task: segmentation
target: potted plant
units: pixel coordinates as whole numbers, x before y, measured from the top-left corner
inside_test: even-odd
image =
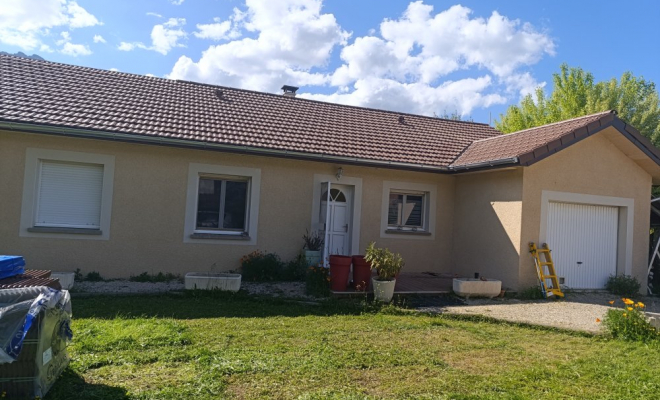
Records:
[[[396,276],[405,264],[403,259],[400,254],[394,254],[388,248],[375,248],[375,242],[371,242],[366,250],[365,260],[371,263],[371,268],[376,269],[378,276],[373,278],[373,284],[374,296],[377,301],[388,302],[392,299],[396,282]]]
[[[305,257],[309,266],[314,266],[318,265],[321,261],[321,253],[324,243],[324,239],[320,232],[316,231],[310,234],[307,230],[305,235],[303,235],[304,245],[303,249]]]
[[[371,263],[365,259],[365,257],[361,255],[352,255],[353,271],[353,284],[357,290],[362,291],[368,291],[371,283]]]
[[[348,285],[348,281],[352,259],[350,256],[336,255],[330,255],[329,259],[330,269],[330,276],[331,280],[330,283],[332,291],[345,291]]]

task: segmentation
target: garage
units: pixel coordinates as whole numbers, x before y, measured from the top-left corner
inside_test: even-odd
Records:
[[[560,278],[563,277],[566,287],[574,289],[603,289],[609,276],[616,274],[617,258],[617,247],[619,215],[619,207],[600,205],[577,204],[556,202],[549,202],[547,218],[547,242],[551,250],[557,274]]]

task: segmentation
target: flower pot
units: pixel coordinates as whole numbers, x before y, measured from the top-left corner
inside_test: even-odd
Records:
[[[376,301],[385,302],[390,302],[393,297],[396,280],[395,278],[391,281],[381,281],[374,278],[372,280],[373,283],[374,297]]]
[[[363,258],[364,256],[359,255],[352,257],[353,267],[353,283],[355,287],[362,291],[368,291],[371,281],[371,264]]]
[[[307,264],[307,266],[316,266],[320,263],[322,258],[321,255],[321,251],[316,251],[306,250],[305,249],[304,254]]]
[[[331,289],[333,291],[344,291],[347,289],[351,263],[352,261],[351,256],[331,255],[329,259],[330,267]]]

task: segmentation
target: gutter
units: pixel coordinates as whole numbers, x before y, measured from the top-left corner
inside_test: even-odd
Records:
[[[284,150],[279,150],[196,141],[144,135],[95,130],[91,130],[18,122],[0,121],[0,129],[30,133],[39,133],[79,138],[108,140],[131,143],[151,144],[193,149],[222,151],[241,154],[264,156],[271,156],[294,159],[327,162],[336,162],[348,164],[397,169],[401,169],[440,173],[451,173],[453,168],[449,167],[375,160],[352,157],[346,157],[324,154],[318,154]]]
[[[454,166],[449,167],[451,171],[456,172],[478,169],[489,168],[499,166],[506,164],[517,164],[519,161],[518,157],[510,157],[512,158],[507,158],[490,161],[481,162],[463,165],[452,167]]]

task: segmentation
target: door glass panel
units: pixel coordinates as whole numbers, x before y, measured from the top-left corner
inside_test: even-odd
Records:
[[[245,229],[246,206],[247,194],[247,182],[243,181],[227,181],[226,185],[225,202],[223,224],[223,228],[230,229]]]
[[[407,195],[405,211],[404,218],[405,222],[404,225],[409,226],[418,227],[422,227],[422,218],[423,200],[423,196],[419,195]]]
[[[199,184],[198,195],[197,219],[196,228],[219,228],[219,221],[222,181],[204,178],[200,178]]]
[[[391,193],[389,197],[388,221],[388,225],[398,225],[400,224],[399,220],[399,216],[401,211],[401,207],[403,202],[403,195]]]

